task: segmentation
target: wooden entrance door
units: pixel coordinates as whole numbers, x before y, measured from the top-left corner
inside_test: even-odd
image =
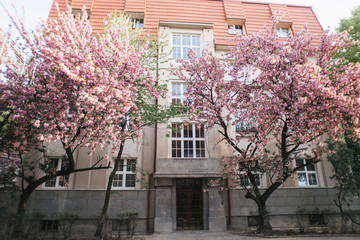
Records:
[[[199,230],[203,229],[203,221],[202,198],[201,183],[201,179],[178,179],[177,182],[177,230]]]

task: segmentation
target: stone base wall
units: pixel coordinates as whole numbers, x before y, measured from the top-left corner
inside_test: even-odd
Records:
[[[76,214],[79,218],[73,223],[72,236],[92,236],[95,232],[96,228],[97,218],[100,214],[102,209],[105,196],[105,190],[36,190],[29,200],[26,213],[33,219],[27,222],[28,228],[39,228],[42,230],[37,232],[38,236],[50,236],[56,234],[61,234],[61,230],[59,226],[57,232],[51,231],[52,225],[56,224],[60,225],[59,213],[66,214]],[[147,234],[147,190],[123,190],[112,192],[109,208],[109,218],[107,221],[107,225],[103,228],[107,235],[116,236],[119,232],[119,214],[132,212],[136,212],[138,216],[135,221],[135,234]],[[11,231],[10,227],[4,227],[13,220],[6,217],[12,214],[16,213],[19,196],[19,193],[6,193],[0,192],[0,239],[8,234],[7,232]],[[150,227],[150,232],[153,232],[154,220],[155,191],[151,190]],[[124,237],[127,234],[126,223],[121,226],[121,232]],[[33,226],[35,220],[38,222],[38,226]],[[39,212],[41,216],[35,216]],[[41,226],[43,224],[48,226]]]
[[[299,224],[304,224],[309,226],[309,215],[314,214],[318,214],[323,215],[325,224],[331,226],[335,225],[337,226],[341,225],[341,219],[338,208],[335,206],[334,201],[337,190],[334,188],[280,188],[273,193],[267,201],[267,205],[270,215],[270,222],[273,227],[278,228],[299,228]],[[257,215],[257,207],[253,200],[245,198],[245,190],[240,189],[230,191],[231,209],[231,226],[227,227],[238,228],[245,228],[253,225]],[[360,198],[354,198],[349,208],[352,210],[360,210]],[[229,222],[229,214],[228,207],[227,204],[225,210],[228,222]],[[227,194],[223,194],[225,204],[227,202]]]
[[[282,188],[275,191],[268,200],[267,204],[270,215],[270,222],[274,228],[303,228],[304,231],[312,231],[316,225],[314,226],[309,223],[309,215],[316,212],[323,216],[324,225],[321,229],[329,232],[334,231],[340,231],[341,219],[338,210],[333,201],[336,194],[336,189],[332,188]],[[100,213],[105,195],[105,190],[36,190],[28,203],[27,214],[42,213],[43,215],[41,221],[46,220],[52,221],[57,220],[57,213],[72,213],[77,214],[79,218],[74,225],[73,234],[83,236],[91,236],[95,231],[97,217]],[[135,234],[145,234],[147,231],[147,190],[122,190],[112,192],[109,210],[109,220],[106,227],[108,235],[117,236],[119,227],[118,224],[119,214],[130,212],[137,212]],[[256,226],[257,208],[253,201],[245,198],[245,191],[239,189],[230,191],[231,211],[231,224],[226,225],[229,228],[247,228],[250,226]],[[19,195],[18,193],[6,193],[0,192],[0,219],[2,228],[0,232],[0,235],[7,231],[4,227],[5,223],[5,217],[10,213],[16,212]],[[154,225],[156,221],[155,214],[156,191],[151,189],[150,232],[154,232]],[[222,199],[217,202],[223,202],[225,209],[225,215],[229,223],[229,218],[226,192],[222,192]],[[350,208],[353,210],[360,210],[360,198],[354,198]],[[346,231],[356,231],[360,230],[348,222],[342,225],[347,227]],[[126,228],[123,224],[121,232],[123,236],[127,234]],[[44,232],[38,233],[48,235],[55,234],[50,231]],[[208,218],[215,217],[207,213]],[[29,225],[34,224],[30,220]],[[167,204],[176,204],[170,202]]]

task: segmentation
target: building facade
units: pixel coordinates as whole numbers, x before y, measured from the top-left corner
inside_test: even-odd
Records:
[[[158,124],[144,129],[138,144],[131,141],[126,141],[123,156],[115,177],[109,211],[110,219],[124,212],[135,211],[139,213],[137,232],[166,232],[178,230],[199,229],[214,231],[225,230],[229,227],[246,227],[252,225],[257,213],[257,208],[251,200],[245,199],[243,189],[234,189],[220,192],[220,188],[208,188],[210,180],[217,178],[222,173],[222,157],[231,155],[231,151],[220,140],[220,136],[216,129],[197,128],[194,123],[180,129],[179,125],[185,118],[173,118],[166,124]],[[187,50],[191,48],[198,54],[203,50],[207,50],[220,57],[225,52],[229,50],[230,41],[238,34],[251,34],[263,30],[264,26],[270,26],[271,19],[274,15],[281,17],[277,29],[279,38],[301,31],[306,24],[310,33],[319,34],[323,31],[311,7],[231,0],[55,0],[59,5],[60,10],[64,10],[67,1],[75,13],[85,6],[89,14],[89,18],[95,32],[101,32],[101,24],[111,11],[122,11],[133,18],[135,27],[142,27],[151,33],[167,36],[161,40],[167,43],[163,51],[170,54],[170,61],[158,65],[159,82],[167,84],[169,92],[166,98],[159,100],[158,104],[165,105],[184,102],[186,87],[182,81],[168,74],[170,68],[176,66],[175,59],[187,59]],[[100,214],[107,182],[111,169],[76,173],[69,176],[59,177],[42,185],[34,194],[28,207],[29,211],[56,212],[76,212],[83,221],[93,219]],[[301,169],[295,176],[284,183],[270,198],[267,204],[271,215],[271,222],[274,227],[296,227],[293,217],[298,209],[336,209],[333,200],[336,192],[334,180],[330,179],[332,172],[331,164],[324,159],[314,166]],[[58,143],[52,143],[47,146],[47,155],[51,157],[52,164],[60,170],[63,166],[63,158],[66,154]],[[96,157],[111,151],[106,149],[89,156],[86,151],[76,151],[77,167],[89,167],[96,161]],[[260,176],[259,185],[266,188],[270,183],[266,176]],[[53,3],[49,18],[56,17],[56,7]],[[233,130],[233,135],[238,130],[247,127],[238,123]],[[145,178],[141,178],[141,172],[150,173]],[[134,173],[132,165],[141,171]],[[179,131],[171,130],[169,126]]]

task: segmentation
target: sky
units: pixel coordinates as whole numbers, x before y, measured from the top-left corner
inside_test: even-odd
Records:
[[[282,3],[296,5],[312,6],[315,13],[324,30],[330,27],[333,31],[339,24],[341,18],[349,18],[351,15],[351,10],[360,5],[360,0],[252,0],[250,1],[257,2]],[[41,23],[41,20],[46,20],[53,0],[0,0],[4,4],[7,9],[12,10],[12,3],[14,3],[21,17],[24,9],[25,26],[29,29],[34,29],[37,24]],[[7,30],[10,22],[3,8],[0,5],[0,28]]]

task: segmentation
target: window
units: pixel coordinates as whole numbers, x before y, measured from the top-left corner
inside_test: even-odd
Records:
[[[243,33],[243,26],[241,25],[236,25],[232,24],[234,25],[228,25],[228,30],[229,34],[231,34],[242,35]]]
[[[251,183],[249,178],[244,171],[239,171],[239,182],[240,186],[246,188],[251,186]],[[261,188],[261,177],[260,173],[254,173],[253,171],[253,175],[255,176],[255,181],[257,185],[257,187]]]
[[[186,95],[187,91],[186,89],[187,85],[178,83],[173,83],[172,86],[172,102],[173,104],[177,104],[181,103],[182,104],[186,103]]]
[[[235,80],[242,81],[246,84],[250,84],[251,82],[249,80],[249,70],[248,66],[242,66],[238,71],[237,69],[237,74],[234,78],[234,66],[232,65],[231,64],[230,69],[231,80]]]
[[[203,125],[198,126],[197,124],[193,124],[183,125],[180,123],[172,123],[172,157],[177,158],[205,158],[205,134]]]
[[[54,188],[67,188],[67,187],[69,183],[69,175],[65,175],[63,176],[58,176],[49,180],[46,182],[45,183],[45,187]],[[66,170],[67,168],[68,160],[65,158],[50,158],[49,162],[47,166],[47,169],[55,171]]]
[[[58,220],[42,220],[41,223],[41,230],[44,231],[50,232],[54,232],[58,231],[59,224]]]
[[[288,28],[277,28],[277,36],[281,38],[287,38],[289,37],[290,29]]]
[[[249,121],[237,121],[236,124],[236,132],[240,133],[241,132],[251,131],[253,128],[253,124]]]
[[[174,34],[173,37],[173,58],[178,59],[188,59],[188,53],[189,49],[192,49],[195,53],[196,57],[200,57],[200,36],[198,35],[188,35]]]
[[[118,168],[116,171],[113,181],[113,188],[116,189],[134,189],[135,187],[136,178],[135,174],[136,166],[136,159],[120,159],[120,163],[118,164]]]
[[[241,132],[245,132],[253,130],[254,126],[253,121],[252,123],[251,119],[244,119],[240,120],[240,114],[242,115],[241,112],[243,112],[247,111],[245,109],[241,110],[243,111],[239,110],[240,112],[235,118],[236,124],[235,123],[236,131],[236,132],[241,133]]]
[[[133,23],[132,27],[133,29],[138,28],[143,28],[144,26],[144,19],[139,19],[135,18],[133,19]]]
[[[301,168],[297,170],[298,180],[299,186],[317,186],[318,184],[316,172],[315,165],[309,165],[311,166],[306,166]],[[312,160],[297,159],[296,162],[296,166],[298,166],[302,165],[306,163],[310,163]]]

